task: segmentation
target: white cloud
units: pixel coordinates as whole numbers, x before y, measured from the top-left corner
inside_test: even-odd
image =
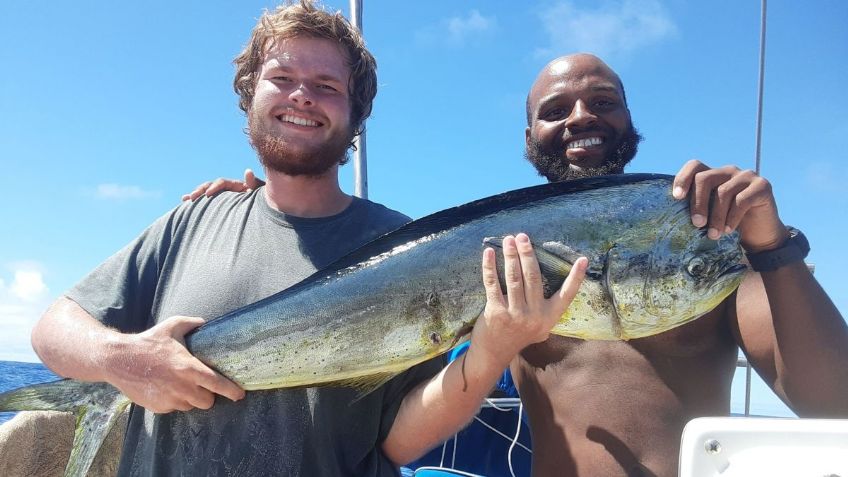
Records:
[[[36,362],[40,360],[32,349],[30,342],[30,333],[36,322],[48,305],[46,302],[43,307],[5,305],[0,303],[0,316],[3,320],[0,324],[0,360],[9,361]]]
[[[461,43],[469,36],[474,35],[479,35],[491,30],[496,24],[495,17],[484,17],[476,10],[472,10],[469,14],[467,18],[453,17],[447,20],[447,30],[449,34],[449,40]]]
[[[416,32],[416,37],[419,42],[427,44],[442,43],[454,46],[463,46],[470,42],[477,41],[490,34],[497,29],[497,20],[495,16],[485,16],[475,9],[464,16],[454,16],[441,20],[438,25],[428,26]]]
[[[539,14],[544,29],[548,37],[548,45],[535,51],[538,57],[547,58],[575,52],[590,52],[602,57],[609,57],[626,54],[677,34],[677,28],[669,14],[658,0],[607,0],[599,3],[591,3],[586,7],[582,7],[575,1],[561,1],[553,4]]]
[[[158,198],[162,196],[161,191],[154,191],[146,190],[138,186],[128,185],[122,185],[114,183],[104,183],[97,186],[93,194],[96,198],[106,200],[126,200],[139,199]]]
[[[26,302],[31,302],[36,300],[46,292],[47,288],[42,279],[42,274],[38,271],[17,270],[15,274],[14,278],[9,288],[12,294],[17,297]]]
[[[0,278],[0,360],[23,361],[34,362],[39,360],[30,346],[30,334],[33,327],[50,302],[49,291],[43,280],[42,267],[35,262],[22,262],[8,266],[12,273],[11,283]]]

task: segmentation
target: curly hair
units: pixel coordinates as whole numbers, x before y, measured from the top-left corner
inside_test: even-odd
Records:
[[[347,56],[351,73],[348,89],[351,105],[351,123],[354,135],[362,134],[364,127],[364,121],[371,114],[373,100],[377,92],[376,60],[366,48],[364,41],[360,34],[339,11],[331,13],[318,6],[311,0],[301,0],[296,4],[289,0],[286,4],[278,6],[273,13],[265,10],[254,28],[247,46],[233,61],[236,67],[236,72],[233,85],[235,91],[239,96],[239,108],[246,113],[252,104],[258,79],[259,70],[264,60],[264,56],[273,40],[298,37],[310,37],[330,40],[338,43]]]

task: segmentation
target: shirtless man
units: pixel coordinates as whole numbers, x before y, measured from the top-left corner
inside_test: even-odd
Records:
[[[661,335],[624,342],[590,341],[554,336],[524,349],[510,367],[529,417],[533,437],[533,476],[677,476],[680,439],[684,425],[695,417],[729,415],[730,391],[740,346],[757,372],[796,413],[803,417],[848,417],[848,325],[804,264],[798,237],[794,239],[779,217],[770,183],[753,172],[730,166],[713,169],[698,161],[689,161],[677,172],[673,194],[680,200],[690,200],[693,225],[706,228],[711,237],[739,229],[745,251],[759,264],[760,273],[750,273],[737,291],[707,315]],[[587,53],[556,58],[541,70],[527,97],[526,156],[540,174],[553,181],[621,172],[635,155],[641,138],[633,127],[622,83],[617,74],[598,58]],[[244,183],[224,180],[203,184],[186,198],[227,188],[237,190],[256,186],[255,177],[247,175]]]
[[[680,436],[685,424],[694,417],[729,415],[730,392],[739,346],[758,373],[799,416],[832,417],[848,415],[848,325],[806,267],[799,253],[791,260],[773,270],[748,274],[738,291],[705,316],[661,335],[624,342],[585,341],[552,335],[546,342],[528,346],[510,367],[531,421],[534,476],[570,475],[603,476],[628,475],[677,475]],[[542,69],[527,98],[526,156],[542,175],[553,181],[610,173],[620,173],[635,154],[640,138],[632,124],[622,83],[616,73],[594,55],[580,54],[557,58]],[[748,255],[796,246],[779,216],[770,184],[757,174],[730,166],[712,169],[698,161],[689,161],[678,173],[674,182],[674,197],[690,201],[693,225],[707,228],[712,239],[737,228]]]

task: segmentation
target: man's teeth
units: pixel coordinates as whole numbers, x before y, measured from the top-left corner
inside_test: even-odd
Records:
[[[603,140],[599,137],[592,137],[590,138],[582,139],[571,142],[567,144],[567,149],[580,148],[591,146],[599,145],[603,143]]]
[[[315,121],[291,115],[283,115],[280,119],[284,122],[289,122],[298,125],[303,126],[316,127],[319,125],[317,121]]]

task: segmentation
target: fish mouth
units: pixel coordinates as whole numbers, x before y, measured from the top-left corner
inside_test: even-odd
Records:
[[[725,269],[719,276],[720,277],[737,274],[747,270],[749,268],[745,264],[741,263],[737,263]]]

